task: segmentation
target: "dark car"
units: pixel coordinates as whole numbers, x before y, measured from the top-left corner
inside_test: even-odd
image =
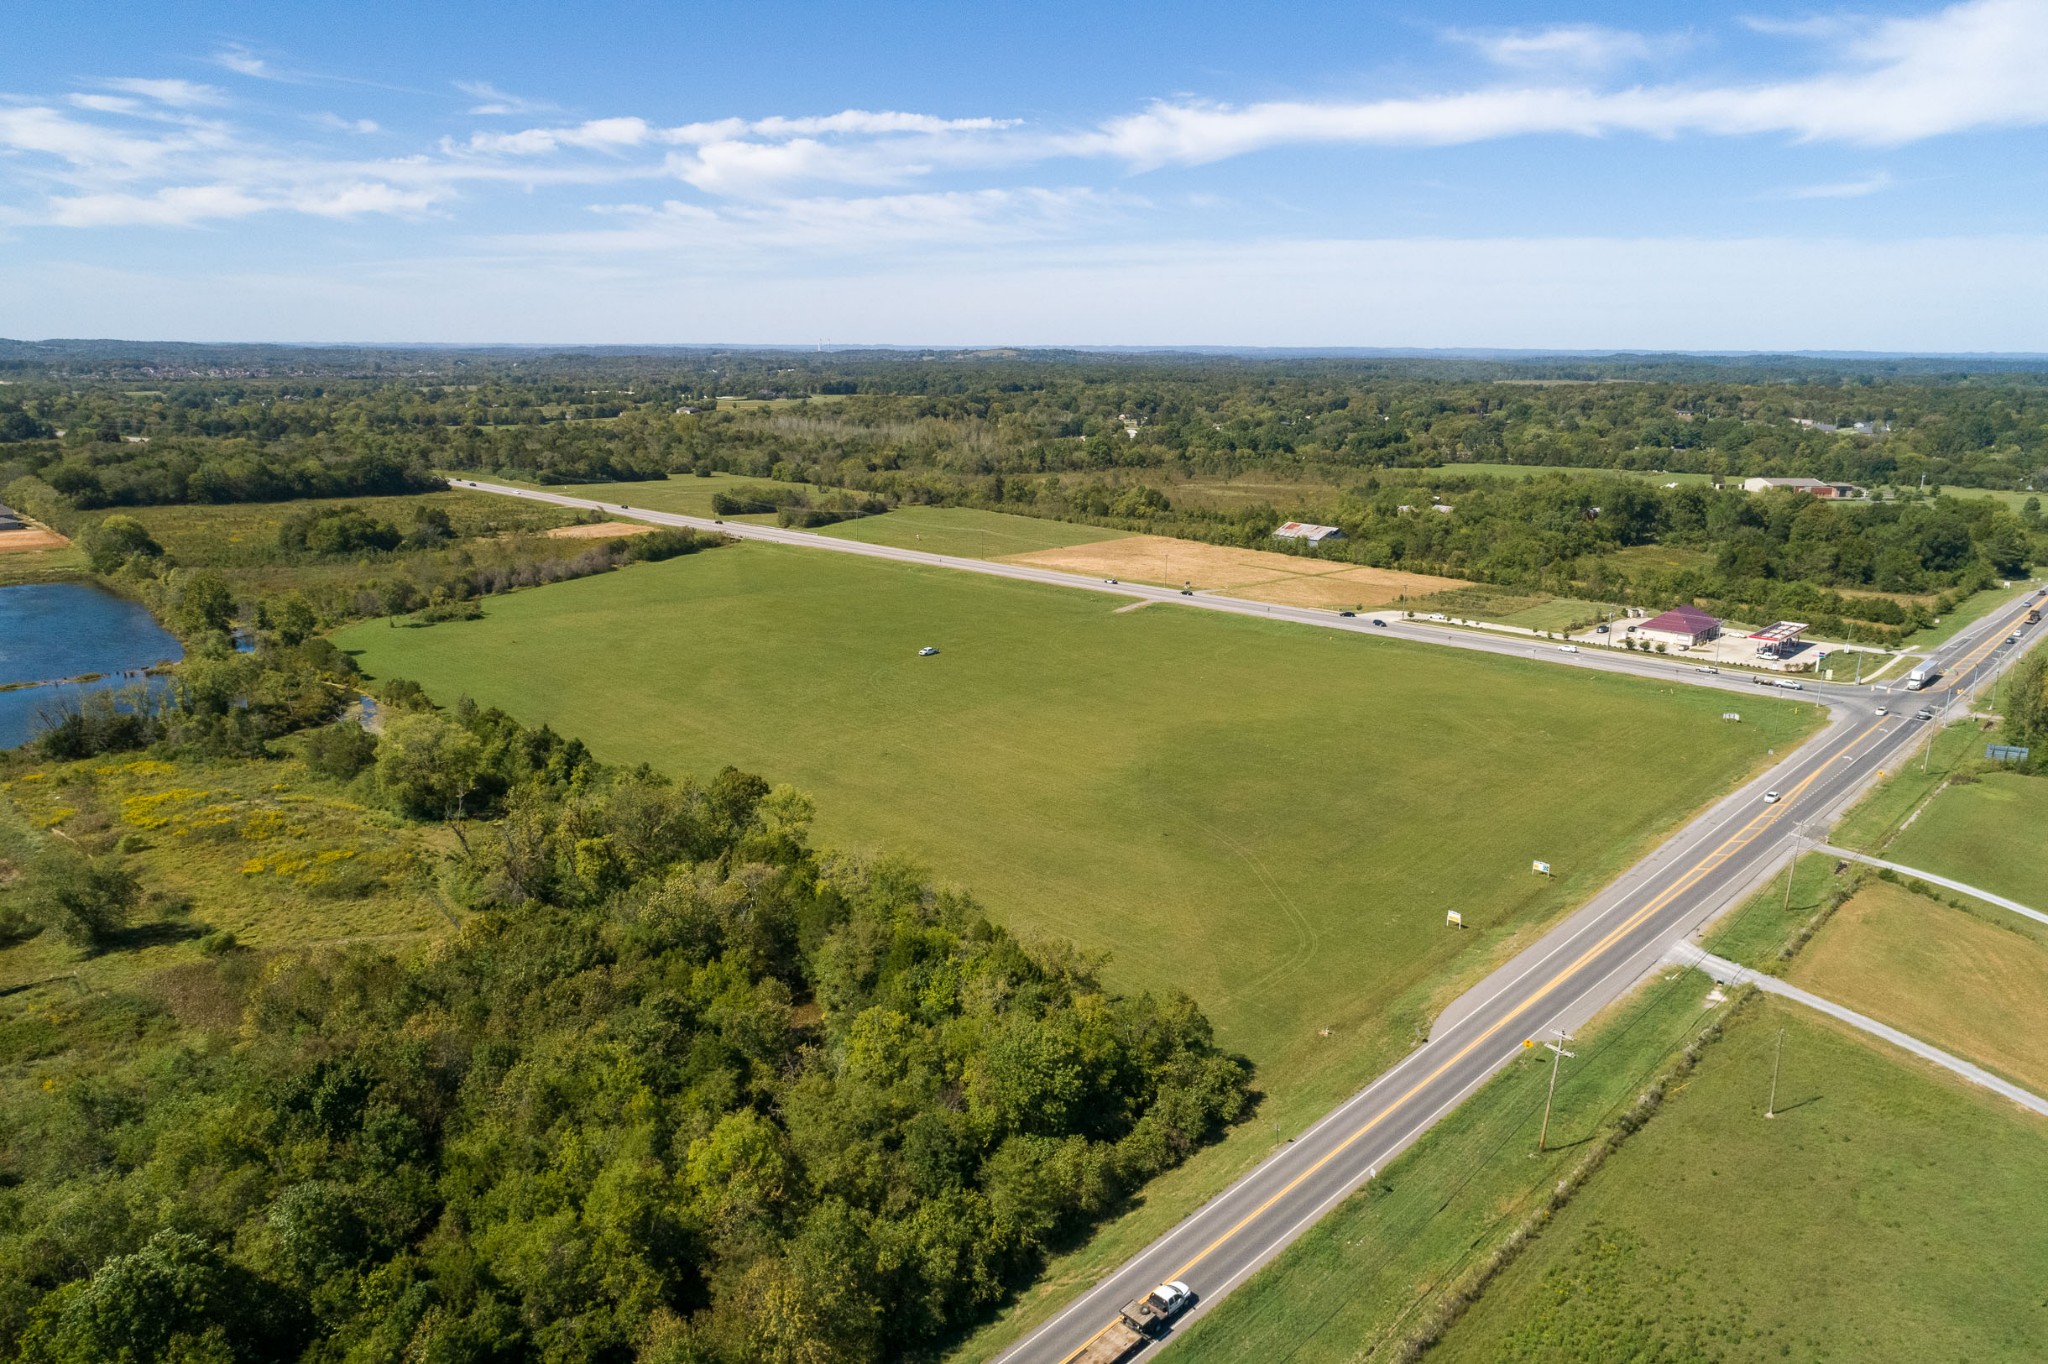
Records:
[[[1600,624],[1595,627],[1595,632],[1599,634],[1606,634],[1610,633],[1610,627],[1604,624]]]
[[[1352,618],[1356,616],[1356,611],[1344,610],[1339,612],[1340,617]]]
[[[1379,618],[1373,618],[1371,623],[1376,627],[1386,628],[1386,621]]]

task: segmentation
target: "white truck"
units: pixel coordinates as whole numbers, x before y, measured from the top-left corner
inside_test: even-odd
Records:
[[[1931,663],[1923,663],[1910,671],[1905,680],[1905,689],[1909,691],[1918,691],[1923,689],[1939,677],[1939,669]]]
[[[1125,1306],[1113,1322],[1061,1364],[1121,1364],[1165,1330],[1172,1320],[1193,1303],[1194,1293],[1185,1283],[1175,1281],[1163,1284]]]

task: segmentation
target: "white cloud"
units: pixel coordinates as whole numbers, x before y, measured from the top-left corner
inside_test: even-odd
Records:
[[[240,44],[230,44],[215,53],[212,59],[214,63],[243,76],[266,80],[280,80],[285,78],[274,70],[264,58],[258,56],[247,47]]]
[[[1521,70],[1567,70],[1594,72],[1670,54],[1684,45],[1683,37],[1652,38],[1641,33],[1588,24],[1512,30],[1449,30],[1444,37],[1472,48],[1494,65]]]
[[[1798,139],[1893,145],[1966,131],[2048,123],[2048,7],[2037,0],[1970,0],[1924,18],[1885,20],[1856,39],[1837,73],[1771,83],[1711,86],[1661,85],[1606,92],[1577,87],[1504,88],[1449,95],[1361,102],[1274,102],[1241,107],[1166,101],[1070,141],[1073,150],[1121,157],[1138,167],[1208,162],[1278,145],[1323,142],[1429,146],[1538,134],[1593,136],[1632,133],[1668,138],[1690,133],[1723,136],[1778,134]]]
[[[551,111],[559,107],[548,101],[528,99],[501,91],[488,82],[458,80],[453,83],[456,89],[481,102],[467,111],[473,115],[487,116],[532,114]]]
[[[179,79],[111,78],[99,82],[105,87],[175,108],[222,105],[228,100],[225,92],[215,87]]]
[[[330,112],[324,111],[308,117],[317,126],[333,131],[367,135],[381,132],[381,127],[377,122],[369,118],[349,119]]]
[[[536,156],[565,149],[620,150],[646,143],[655,134],[648,122],[636,117],[615,117],[587,121],[574,127],[556,128],[533,128],[510,133],[476,132],[460,149],[475,153],[520,156]]]
[[[1853,181],[1825,183],[1801,187],[1788,191],[1784,197],[1795,199],[1838,199],[1864,197],[1890,188],[1895,182],[1889,172],[1879,171],[1869,176]]]
[[[101,193],[51,198],[44,221],[55,225],[72,227],[147,226],[189,226],[204,220],[239,217],[262,211],[271,206],[233,185],[170,186],[151,194]]]

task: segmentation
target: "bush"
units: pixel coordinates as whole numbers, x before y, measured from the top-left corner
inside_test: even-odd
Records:
[[[112,857],[92,858],[65,843],[50,845],[31,863],[19,895],[29,914],[45,929],[54,930],[72,944],[92,950],[102,950],[125,923],[137,900],[137,881]]]
[[[344,720],[314,731],[307,736],[302,756],[308,767],[320,774],[342,782],[350,781],[375,761],[377,739],[352,720]]]
[[[41,729],[33,744],[42,757],[66,761],[92,757],[103,753],[133,750],[151,744],[163,731],[157,702],[144,688],[132,688],[121,693],[95,692],[79,697],[68,697],[39,709],[37,719]]]
[[[95,572],[111,574],[132,563],[162,559],[163,550],[143,525],[130,516],[117,514],[108,516],[89,528],[80,537],[79,542]]]

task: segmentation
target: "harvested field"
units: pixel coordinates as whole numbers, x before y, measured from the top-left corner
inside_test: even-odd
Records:
[[[1365,567],[1274,552],[1213,545],[1163,536],[1139,535],[1009,556],[1005,561],[1175,587],[1187,581],[1200,590],[1225,591],[1248,598],[1290,605],[1341,607],[1370,606],[1465,585],[1460,580]]]
[[[557,527],[544,533],[548,538],[563,539],[613,539],[649,533],[655,529],[653,525],[613,521],[591,524],[580,524]]]
[[[67,547],[71,542],[64,536],[37,523],[29,522],[19,529],[0,532],[0,554],[37,551]]]

